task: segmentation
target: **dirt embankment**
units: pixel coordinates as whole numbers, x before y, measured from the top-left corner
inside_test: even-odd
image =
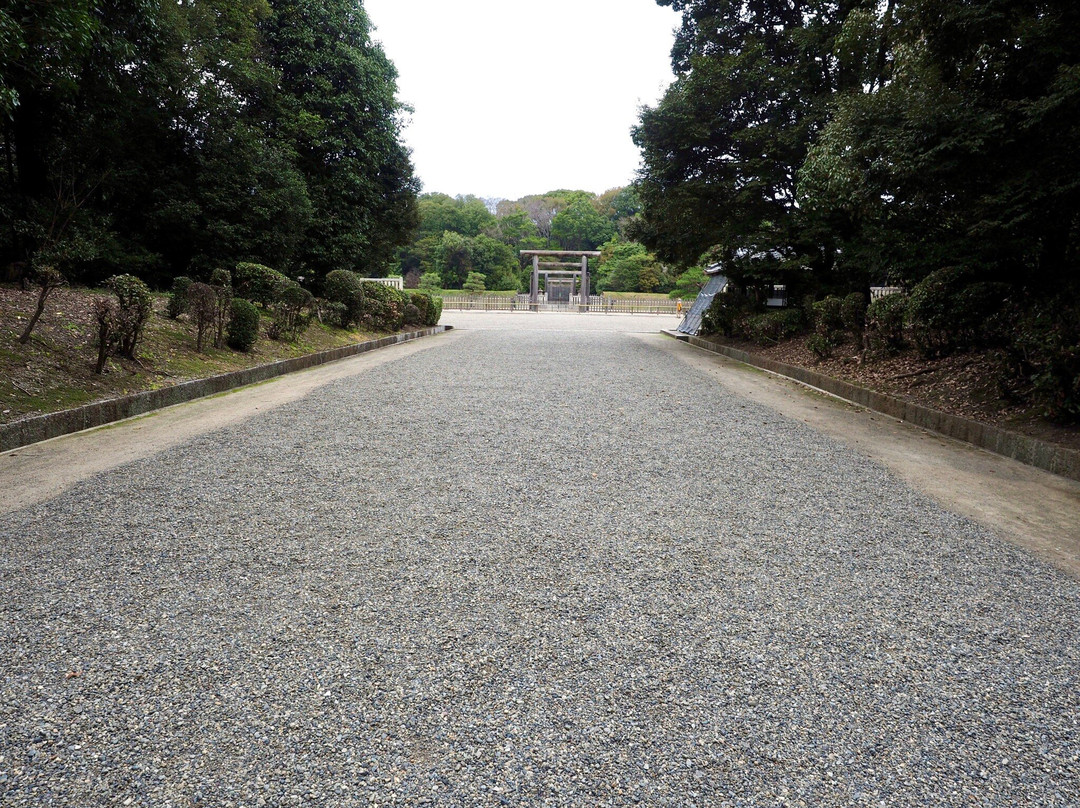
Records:
[[[296,343],[277,342],[262,336],[249,353],[207,347],[203,353],[196,352],[195,327],[184,317],[174,320],[166,316],[167,295],[155,295],[155,311],[147,325],[135,360],[112,357],[103,375],[94,373],[97,356],[95,328],[91,311],[94,300],[109,294],[85,289],[63,288],[53,292],[28,344],[21,344],[18,340],[37,304],[36,290],[25,291],[10,285],[0,285],[0,424],[13,422],[23,417],[62,410],[94,402],[298,356],[370,339],[378,335],[328,328],[316,321]]]
[[[913,348],[891,357],[866,357],[852,344],[840,345],[831,359],[819,360],[806,346],[804,336],[770,345],[717,338],[723,344],[773,360],[807,368],[838,379],[924,406],[1017,432],[1049,443],[1080,450],[1080,426],[1055,423],[1044,418],[1038,408],[1030,403],[1006,398],[1000,386],[1002,357],[995,351],[966,352],[934,360],[923,359]]]

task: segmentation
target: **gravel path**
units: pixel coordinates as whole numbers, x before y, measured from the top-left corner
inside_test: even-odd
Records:
[[[699,805],[704,806],[1080,806],[1080,585],[906,488],[880,467],[795,422],[730,394],[696,371],[672,362],[642,338],[616,333],[460,331],[435,348],[321,388],[303,399],[94,479],[49,502],[0,518],[0,805],[7,806]]]

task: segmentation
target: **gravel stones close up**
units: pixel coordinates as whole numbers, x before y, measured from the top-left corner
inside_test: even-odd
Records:
[[[1077,806],[1080,798],[1080,585],[969,522],[942,510],[857,454],[670,361],[644,339],[616,333],[478,331],[318,390],[301,400],[86,482],[55,500],[0,518],[0,803],[6,806],[533,805]]]

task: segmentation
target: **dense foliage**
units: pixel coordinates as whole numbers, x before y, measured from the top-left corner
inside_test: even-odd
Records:
[[[628,231],[663,261],[689,266],[718,260],[741,298],[719,302],[710,322],[722,331],[735,327],[744,294],[761,302],[772,285],[783,285],[791,301],[868,293],[872,285],[904,287],[911,297],[876,300],[867,316],[865,337],[878,351],[894,351],[909,337],[928,358],[963,349],[999,345],[1013,356],[1011,385],[1033,391],[1051,413],[1071,417],[1080,407],[1067,317],[1080,285],[1080,5],[1069,0],[660,0],[684,15],[672,55],[676,78],[659,103],[643,111],[633,136],[643,155],[637,188],[643,209]],[[844,328],[821,324],[832,314],[819,309],[812,341],[815,352],[827,356],[838,339],[863,340],[862,324],[853,320]]]
[[[414,226],[417,183],[399,135],[401,106],[395,99],[396,71],[372,36],[361,0],[203,0],[168,4],[143,0],[49,3],[14,0],[0,8],[0,130],[4,151],[0,177],[0,264],[14,280],[35,268],[50,267],[74,281],[96,283],[113,274],[131,274],[163,289],[179,274],[207,282],[213,269],[246,262],[264,265],[313,283],[335,268],[382,276]]]

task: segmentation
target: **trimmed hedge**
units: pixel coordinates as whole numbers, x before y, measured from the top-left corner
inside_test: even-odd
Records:
[[[362,324],[376,331],[391,332],[399,330],[404,323],[405,308],[411,301],[408,293],[387,285],[370,281],[362,281],[356,296],[356,302]]]
[[[254,304],[244,298],[232,298],[230,316],[227,329],[227,343],[230,348],[243,352],[249,352],[257,340],[260,317],[258,310]]]
[[[872,300],[866,311],[866,345],[873,354],[890,355],[900,352],[906,345],[904,334],[904,318],[908,303],[907,294],[895,293]]]
[[[797,336],[804,331],[804,322],[802,310],[795,308],[771,311],[756,316],[747,321],[751,337],[756,343],[776,343],[789,338]]]
[[[958,349],[983,346],[1000,341],[1003,336],[999,318],[1010,290],[1007,284],[976,280],[977,274],[966,267],[947,267],[931,273],[912,289],[905,315],[916,347],[925,358],[945,356]]]
[[[753,308],[753,303],[738,291],[716,293],[709,307],[702,316],[701,329],[702,334],[717,334],[730,337],[749,336],[747,325]]]
[[[418,311],[418,319],[410,324],[426,326],[433,326],[437,324],[441,315],[442,299],[425,292],[414,291],[409,294],[410,304]]]
[[[116,318],[118,348],[121,355],[132,359],[136,358],[135,352],[145,326],[153,311],[153,300],[149,287],[141,280],[129,274],[114,275],[106,281],[107,287],[111,289],[117,298],[119,306]]]
[[[295,341],[310,325],[314,300],[313,295],[294,281],[289,280],[280,287],[272,308],[273,317],[267,333],[272,339],[282,341]]]
[[[335,270],[328,273],[323,280],[323,297],[332,304],[329,310],[336,325],[342,328],[348,328],[359,323],[362,315],[359,303],[362,280],[358,274],[348,270]]]
[[[169,318],[176,319],[187,310],[187,292],[188,288],[193,282],[192,278],[185,276],[178,276],[173,279],[169,295],[167,313]]]
[[[266,308],[271,308],[279,299],[283,289],[296,283],[281,272],[259,264],[242,262],[237,264],[233,279],[234,295],[249,300]]]

